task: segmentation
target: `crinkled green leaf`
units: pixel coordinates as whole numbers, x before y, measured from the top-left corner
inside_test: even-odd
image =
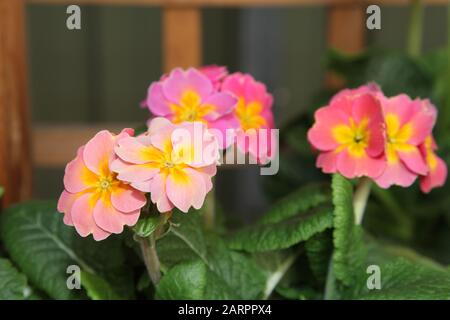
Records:
[[[263,215],[260,221],[260,224],[265,224],[276,223],[289,218],[295,216],[321,204],[325,204],[331,200],[331,196],[329,190],[322,185],[318,184],[304,187],[301,188],[275,203],[267,213]]]
[[[0,300],[21,300],[26,299],[31,295],[31,291],[27,284],[27,280],[25,275],[21,274],[11,263],[8,259],[0,258]]]
[[[208,269],[202,260],[198,259],[197,260],[184,262],[177,265],[170,269],[162,278],[156,289],[156,299],[173,300],[179,299],[186,300],[204,299],[207,283],[207,275]]]
[[[266,279],[265,273],[250,259],[244,255],[230,250],[222,240],[211,235],[207,237],[203,232],[201,218],[197,211],[186,214],[175,212],[173,221],[178,226],[172,226],[170,234],[157,242],[157,247],[161,262],[168,270],[160,282],[177,281],[183,281],[166,279],[172,277],[178,277],[179,273],[172,270],[187,262],[200,261],[204,264],[206,271],[198,267],[198,264],[191,265],[186,264],[190,271],[195,272],[195,277],[200,277],[199,272],[204,272],[208,283],[204,289],[204,299],[255,299],[262,296]],[[170,294],[160,294],[159,297],[184,297],[186,293],[182,290],[178,293],[172,290]]]
[[[319,233],[315,235],[305,242],[305,246],[306,254],[308,259],[309,265],[314,275],[319,282],[323,284],[325,281],[327,275],[329,262],[332,255],[333,249],[333,241],[330,229],[325,231],[326,232]]]
[[[375,289],[369,290],[367,287],[367,280],[370,275],[369,273],[359,279],[352,294],[347,298],[360,299],[404,300],[408,299],[415,300],[446,300],[450,299],[450,272],[443,268],[435,268],[410,261],[404,258],[398,258],[380,266],[381,289]]]
[[[116,236],[97,243],[91,238],[82,238],[76,233],[74,228],[64,225],[62,221],[62,214],[57,212],[55,202],[41,202],[35,201],[14,206],[7,209],[1,216],[1,225],[0,233],[4,244],[12,259],[27,276],[32,284],[53,298],[60,299],[74,299],[86,297],[82,290],[68,289],[66,282],[68,277],[67,268],[71,265],[78,265],[82,270],[102,277],[112,285],[120,296],[132,298],[134,291],[132,280],[132,272],[126,264],[121,240]]]
[[[334,211],[334,228],[333,235],[334,239],[333,268],[335,277],[345,285],[351,285],[355,280],[356,275],[361,272],[363,262],[366,256],[366,250],[363,244],[363,229],[355,224],[353,209],[353,187],[350,181],[338,174],[334,174],[332,180],[332,187]]]
[[[269,223],[259,224],[244,228],[236,233],[229,240],[229,245],[232,249],[243,250],[250,252],[262,252],[288,248],[300,242],[308,240],[313,235],[332,227],[332,208],[321,206],[285,219],[280,221]]]
[[[81,271],[81,284],[85,289],[89,297],[93,300],[117,300],[124,299],[124,297],[119,296],[107,281],[101,277],[97,275]]]

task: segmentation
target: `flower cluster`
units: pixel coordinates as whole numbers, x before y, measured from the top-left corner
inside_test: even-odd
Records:
[[[92,234],[95,240],[102,240],[114,233],[121,233],[125,225],[133,226],[139,218],[141,209],[147,204],[146,193],[160,212],[167,212],[176,207],[185,213],[192,207],[198,209],[202,207],[207,193],[212,190],[212,178],[215,174],[220,156],[219,149],[223,149],[234,143],[244,153],[248,152],[260,162],[270,161],[271,148],[245,142],[249,135],[258,135],[260,130],[273,128],[273,117],[271,112],[272,98],[262,83],[256,81],[249,75],[238,73],[229,75],[225,67],[209,66],[198,69],[176,69],[150,85],[147,99],[142,105],[147,106],[156,117],[148,121],[148,131],[135,137],[132,129],[124,129],[118,136],[106,131],[101,131],[77,151],[77,157],[66,166],[64,180],[64,189],[58,201],[58,211],[64,213],[65,224],[74,226],[79,234],[84,237]]]
[[[242,153],[248,153],[260,163],[267,163],[272,157],[275,151],[270,148],[274,125],[272,110],[273,99],[272,95],[268,93],[265,85],[257,81],[249,74],[238,73],[228,74],[226,67],[214,66],[208,66],[197,69],[191,68],[187,70],[176,69],[150,85],[145,104],[154,116],[164,117],[175,123],[199,121],[204,123],[218,139],[221,150],[235,144]],[[262,138],[265,143],[261,143]]]
[[[417,177],[420,177],[420,186],[423,192],[428,192],[435,187],[442,186],[445,182],[447,174],[447,168],[444,161],[435,154],[437,146],[432,136],[432,131],[436,121],[437,111],[428,99],[412,99],[404,93],[393,97],[386,97],[377,85],[369,84],[355,89],[345,89],[334,96],[328,105],[317,110],[315,114],[315,122],[313,126],[308,132],[308,139],[312,146],[320,152],[316,164],[326,173],[339,173],[348,178],[355,178],[365,176],[371,178],[382,188],[387,188],[393,185],[407,187],[413,184]]]

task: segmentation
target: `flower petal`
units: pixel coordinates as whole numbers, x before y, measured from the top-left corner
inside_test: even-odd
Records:
[[[386,163],[384,159],[380,158],[372,158],[365,154],[361,156],[357,157],[350,154],[347,149],[339,153],[337,157],[337,171],[347,178],[351,179],[360,177],[367,176],[371,178],[375,178],[381,175],[386,167]]]
[[[188,212],[189,208],[192,206],[198,210],[203,204],[206,193],[206,187],[202,175],[193,169],[187,168],[183,170],[173,170],[168,176],[166,182],[166,189],[169,200],[179,209],[184,212]]]
[[[133,211],[129,213],[124,213],[116,209],[112,203],[109,195],[104,195],[97,201],[93,210],[93,217],[97,225],[101,228],[109,232],[118,234],[122,232],[124,225],[132,226],[136,223],[138,219],[140,214],[140,210]]]
[[[109,171],[109,166],[110,160],[112,160],[114,156],[114,152],[113,150],[115,141],[113,136],[108,130],[104,130],[97,133],[86,145],[83,152],[83,156],[84,162],[89,169],[93,172],[98,175],[106,175]]]
[[[97,225],[94,220],[93,215],[93,207],[95,204],[95,199],[92,193],[88,193],[81,196],[75,201],[72,207],[71,214],[73,223],[78,233],[83,237],[85,237],[92,233],[95,240],[99,241],[104,239],[108,237],[111,233],[104,230]]]
[[[83,191],[87,189],[95,187],[98,180],[97,175],[92,172],[85,164],[82,157],[84,148],[82,147],[78,149],[76,158],[67,164],[65,169],[64,182],[65,189],[70,192],[75,193]]]
[[[118,210],[124,213],[129,213],[135,211],[139,211],[146,203],[146,199],[144,193],[141,192],[127,185],[123,185],[120,187],[115,187],[111,193],[111,201],[114,207]]]
[[[213,89],[213,85],[211,81],[204,75],[200,72],[192,68],[191,68],[184,72],[180,69],[175,69],[163,83],[163,91],[164,95],[167,99],[173,103],[178,104],[181,100],[183,96],[186,91],[192,91],[199,95],[202,98],[206,97],[212,93]]]

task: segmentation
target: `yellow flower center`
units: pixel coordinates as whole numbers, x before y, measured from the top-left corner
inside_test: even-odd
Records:
[[[332,134],[336,142],[340,145],[335,152],[340,152],[347,149],[350,154],[355,157],[361,157],[365,155],[365,150],[368,146],[370,135],[368,128],[368,119],[364,119],[357,125],[351,117],[349,125],[340,124],[332,128]]]
[[[241,128],[245,131],[252,129],[257,129],[267,124],[265,119],[261,115],[262,110],[262,106],[260,102],[254,101],[247,104],[244,98],[242,96],[239,100],[235,110],[235,114],[240,122]]]
[[[175,123],[178,123],[186,121],[190,122],[199,121],[206,123],[208,122],[204,118],[206,115],[215,110],[214,106],[206,104],[202,104],[201,98],[195,91],[187,90],[183,94],[179,104],[171,104],[170,107],[173,113],[173,117],[172,121]]]
[[[401,126],[400,121],[397,115],[390,113],[385,116],[386,130],[387,142],[386,149],[386,153],[387,159],[390,164],[396,164],[399,160],[398,152],[407,152],[414,151],[415,147],[407,142],[411,137],[413,133],[413,129],[410,123],[407,123]]]

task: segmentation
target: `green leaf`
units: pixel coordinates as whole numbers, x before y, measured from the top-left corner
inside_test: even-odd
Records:
[[[330,230],[326,230],[325,232],[319,233],[310,238],[305,244],[306,255],[308,259],[309,265],[314,275],[320,284],[324,284],[327,276],[329,262],[332,255],[333,249],[333,242],[331,232]]]
[[[158,228],[166,223],[169,217],[169,215],[164,213],[151,213],[150,215],[140,218],[136,224],[133,228],[134,233],[139,236],[144,238],[149,236]]]
[[[14,206],[9,208],[2,214],[1,219],[0,233],[5,247],[13,260],[27,276],[30,282],[53,298],[58,299],[71,299],[86,298],[82,290],[68,290],[66,282],[68,275],[65,270],[71,265],[78,265],[82,270],[102,277],[111,284],[119,295],[132,298],[134,291],[132,277],[132,272],[125,262],[122,240],[116,236],[97,243],[92,238],[82,238],[75,232],[74,228],[64,225],[62,221],[62,214],[57,212],[55,202],[41,202],[35,201]]]
[[[175,280],[183,274],[172,270],[191,261],[199,261],[204,264],[206,271],[207,284],[204,290],[204,299],[255,299],[262,296],[266,280],[266,274],[253,261],[244,255],[230,250],[221,239],[211,235],[207,236],[203,233],[201,217],[198,212],[190,212],[186,214],[175,212],[173,218],[177,226],[172,226],[170,234],[157,242],[157,249],[162,263],[168,270],[162,279],[174,277],[174,280],[167,279],[163,281],[179,282],[183,280]],[[159,297],[185,297],[184,291],[177,292],[174,288],[170,294],[160,294]],[[200,278],[198,265],[186,265],[190,273],[193,268],[197,270],[195,276]],[[165,288],[162,292],[168,292]]]
[[[26,276],[22,274],[13,266],[9,260],[0,257],[0,300],[19,300],[26,299],[30,296],[31,292],[30,288],[27,285],[27,281]]]
[[[259,224],[265,224],[276,223],[294,216],[300,213],[306,212],[308,210],[321,204],[325,204],[331,200],[330,191],[321,184],[315,184],[301,188],[275,203],[261,219]]]
[[[285,219],[281,221],[256,225],[244,228],[236,233],[229,241],[229,245],[232,249],[243,250],[250,252],[262,252],[288,248],[300,242],[307,240],[315,234],[323,231],[328,228],[332,227],[332,212],[331,208],[321,206]]]
[[[338,174],[334,174],[332,180],[332,188],[334,211],[334,228],[333,235],[334,239],[333,268],[335,277],[346,285],[351,285],[354,281],[358,273],[362,272],[362,265],[366,256],[366,250],[363,244],[363,231],[361,227],[356,225],[353,210],[353,187],[350,181]]]
[[[359,290],[354,291],[350,298],[365,299],[402,300],[408,299],[417,300],[446,300],[450,299],[450,272],[442,268],[434,268],[409,261],[403,258],[398,258],[380,266],[381,284],[381,289],[368,290],[366,282],[369,274],[361,278],[358,284]]]
[[[188,261],[177,265],[170,269],[162,278],[156,289],[156,299],[173,300],[177,299],[188,300],[197,300],[204,299],[207,282],[207,274],[208,270],[205,264],[200,259],[193,261]]]
[[[82,271],[81,274],[81,284],[86,290],[88,296],[93,300],[119,300],[125,298],[116,294],[114,290],[108,282],[103,278],[91,273]]]
[[[0,199],[3,195],[4,193],[4,189],[1,185],[0,187]]]

